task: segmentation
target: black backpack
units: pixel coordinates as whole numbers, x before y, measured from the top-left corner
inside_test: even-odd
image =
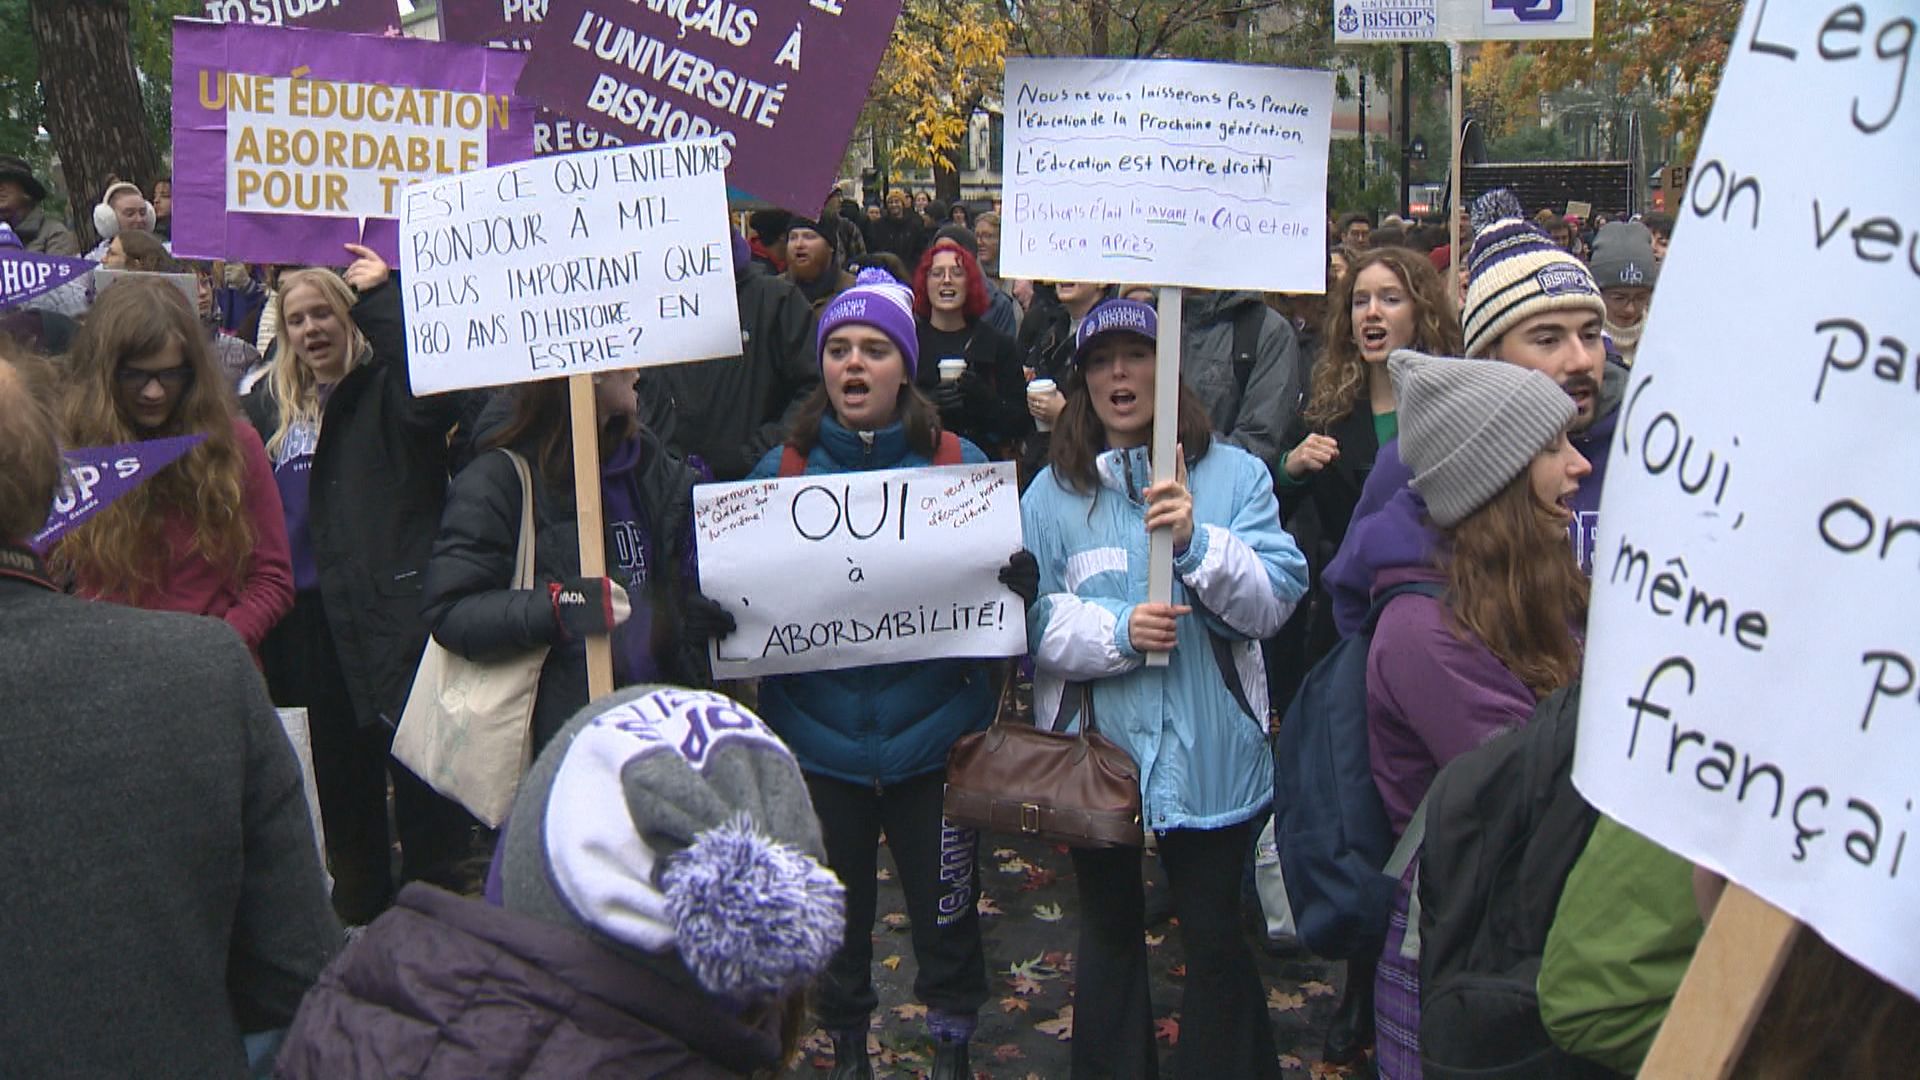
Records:
[[[1598,814],[1572,787],[1571,772],[1577,727],[1579,688],[1577,683],[1542,700],[1526,728],[1506,734],[1454,760],[1438,773],[1426,800],[1426,830],[1419,874],[1420,987],[1420,1046],[1424,1076],[1432,1080],[1562,1080],[1613,1074],[1555,1047],[1543,1026],[1536,989],[1545,942],[1568,875],[1586,846]]]
[[[1361,630],[1337,643],[1306,675],[1273,740],[1275,837],[1285,888],[1300,939],[1315,955],[1332,960],[1377,957],[1384,943],[1399,870],[1386,872],[1396,849],[1391,826],[1372,774],[1367,717],[1367,664],[1374,628],[1390,602],[1406,593],[1440,596],[1444,589],[1436,583],[1408,583],[1390,588],[1376,598]]]

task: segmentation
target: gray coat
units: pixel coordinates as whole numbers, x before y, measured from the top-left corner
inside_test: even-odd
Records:
[[[219,620],[85,601],[12,578],[0,579],[0,890],[0,1069],[9,1076],[244,1077],[241,1033],[283,1027],[341,943],[319,862],[298,765],[245,644]]]
[[[1206,406],[1216,434],[1260,459],[1272,471],[1280,468],[1286,429],[1298,403],[1303,379],[1295,335],[1289,320],[1269,308],[1258,293],[1188,289],[1184,295],[1181,369],[1184,380]],[[1239,310],[1258,306],[1263,317],[1253,366],[1243,388],[1238,382],[1233,363],[1234,321]]]

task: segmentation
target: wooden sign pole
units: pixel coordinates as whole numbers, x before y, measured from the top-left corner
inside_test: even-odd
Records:
[[[1639,1075],[1650,1080],[1722,1080],[1731,1076],[1802,926],[1799,922],[1742,887],[1729,883],[1694,955],[1671,1008]]]
[[[581,577],[606,577],[605,538],[601,495],[597,413],[592,375],[568,376]],[[585,638],[589,696],[598,699],[612,692],[614,686],[610,635],[592,635]]]
[[[1154,402],[1154,419],[1150,445],[1153,481],[1157,483],[1177,479],[1177,441],[1183,294],[1179,287],[1163,286],[1158,289],[1158,326]],[[1170,603],[1172,594],[1173,539],[1170,527],[1153,530],[1150,536],[1148,598],[1149,603]],[[1145,655],[1146,667],[1164,667],[1170,663],[1170,653],[1150,652]]]

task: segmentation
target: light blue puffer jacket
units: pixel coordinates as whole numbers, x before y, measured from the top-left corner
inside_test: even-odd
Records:
[[[1079,684],[1091,681],[1097,729],[1130,753],[1140,769],[1144,820],[1149,829],[1224,827],[1249,819],[1273,798],[1273,768],[1266,728],[1267,688],[1259,641],[1277,632],[1307,587],[1306,559],[1281,525],[1268,469],[1249,453],[1217,440],[1190,472],[1195,528],[1188,550],[1175,560],[1174,604],[1192,604],[1195,612],[1180,619],[1169,667],[1148,668],[1126,632],[1133,607],[1146,600],[1149,542],[1141,493],[1151,478],[1145,449],[1106,451],[1097,462],[1102,487],[1091,497],[1067,489],[1049,468],[1036,478],[1022,499],[1023,532],[1040,568],[1040,598],[1029,610],[1029,643],[1036,664],[1036,714],[1050,724],[1064,706],[1078,726]],[[1224,642],[1241,696],[1228,686],[1212,635]]]

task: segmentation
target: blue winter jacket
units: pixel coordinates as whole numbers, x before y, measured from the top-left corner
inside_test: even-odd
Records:
[[[1090,497],[1066,488],[1050,467],[1036,478],[1022,499],[1023,532],[1040,568],[1040,598],[1029,610],[1029,642],[1036,668],[1036,715],[1049,725],[1065,709],[1079,725],[1081,685],[1090,683],[1097,730],[1127,750],[1140,769],[1144,820],[1150,829],[1225,827],[1251,818],[1273,798],[1273,768],[1266,728],[1267,684],[1259,641],[1277,632],[1307,588],[1307,566],[1301,551],[1280,525],[1270,474],[1263,463],[1243,450],[1217,440],[1190,472],[1195,531],[1187,550],[1175,559],[1173,602],[1195,608],[1177,623],[1177,642],[1168,668],[1151,668],[1128,640],[1132,608],[1146,600],[1149,542],[1141,493],[1150,481],[1146,450],[1107,450],[1097,461],[1102,487]],[[1215,650],[1214,638],[1224,643],[1240,693],[1237,698]]]
[[[985,728],[993,718],[997,690],[987,663],[975,660],[943,660],[893,664],[763,678],[760,685],[759,713],[789,745],[804,771],[858,783],[891,784],[943,768],[950,748],[960,736]],[[929,466],[932,459],[909,448],[903,426],[896,424],[871,434],[871,442],[838,424],[830,415],[822,420],[818,441],[808,457],[805,471],[808,475]],[[764,479],[779,476],[782,448],[776,447],[763,456],[748,479]],[[962,463],[975,465],[988,459],[973,443],[961,439]],[[807,568],[796,567],[796,588],[805,587],[798,576]]]

